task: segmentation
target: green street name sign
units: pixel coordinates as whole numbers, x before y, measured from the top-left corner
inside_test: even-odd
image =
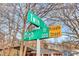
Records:
[[[49,29],[48,28],[45,28],[41,29],[33,30],[29,32],[24,32],[24,39],[22,40],[26,41],[30,41],[40,39],[40,40],[44,38],[48,38],[49,36]]]
[[[27,21],[37,26],[42,27],[42,28],[47,27],[45,23],[40,19],[42,18],[40,18],[32,12],[29,10],[28,13],[27,17]]]

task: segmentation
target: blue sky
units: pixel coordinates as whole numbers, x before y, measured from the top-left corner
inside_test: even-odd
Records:
[[[67,36],[63,36],[65,35],[62,36],[58,38],[56,38],[57,42],[61,43],[62,41],[66,40]],[[50,43],[54,43],[55,42],[55,38],[50,38],[49,41]]]

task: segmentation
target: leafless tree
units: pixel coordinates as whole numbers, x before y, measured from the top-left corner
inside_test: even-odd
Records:
[[[68,28],[70,29],[66,32],[70,32],[68,35],[69,35],[69,38],[72,34],[73,36],[72,35],[73,39],[74,39],[76,39],[74,40],[73,41],[75,44],[75,40],[77,40],[78,39],[79,41],[79,4],[73,3],[75,4],[71,3],[71,4],[66,3],[64,4],[60,4],[57,8],[56,6],[55,10],[53,10],[50,14],[50,15],[52,18],[56,18],[60,19],[63,23],[64,21],[64,23],[67,27]],[[78,42],[77,46],[79,44]],[[69,30],[70,30],[71,31],[69,31]]]
[[[2,43],[4,46],[5,42],[7,42],[5,46],[4,48],[3,46],[3,49],[7,47],[10,47],[15,46],[15,41],[17,41],[17,40],[16,36],[18,32],[20,33],[22,37],[21,36],[21,40],[23,37],[24,31],[28,29],[25,28],[25,24],[27,26],[26,19],[27,21],[27,13],[29,9],[36,13],[39,17],[43,17],[47,15],[50,11],[54,9],[54,7],[58,4],[35,4],[37,3],[33,4],[29,3],[23,4],[9,4],[5,3],[7,4],[0,4],[0,32],[2,32],[5,36],[4,35],[5,38]],[[25,42],[21,41],[20,51],[20,55],[24,55],[23,54],[25,55],[25,53],[23,53],[23,48],[24,43]],[[33,26],[31,23],[28,27],[33,27]],[[24,50],[25,51],[26,51],[26,47]],[[0,40],[2,40],[1,38]]]

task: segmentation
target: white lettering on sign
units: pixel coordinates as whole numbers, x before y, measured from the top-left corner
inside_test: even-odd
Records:
[[[36,25],[40,25],[39,19],[38,21],[35,17],[34,18],[32,14],[31,13],[31,22],[35,23]]]
[[[31,33],[25,33],[24,37],[25,36],[30,37],[33,37],[33,32],[29,32]]]
[[[33,17],[33,22],[39,25],[40,25],[39,19],[38,21],[37,19]]]
[[[29,37],[33,37],[33,32],[32,32],[28,34]]]
[[[35,23],[36,21],[35,20],[37,19],[33,18],[33,22]]]
[[[34,33],[32,32],[28,34],[29,40],[31,40],[30,37],[31,39],[34,35],[32,34]]]
[[[44,33],[43,35],[42,33],[42,39],[44,37],[48,37],[48,33]]]

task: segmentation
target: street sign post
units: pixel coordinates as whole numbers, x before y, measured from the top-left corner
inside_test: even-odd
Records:
[[[24,36],[23,39],[24,41],[28,41],[37,40],[37,55],[41,56],[40,55],[40,40],[44,38],[52,38],[53,37],[54,38],[62,36],[61,35],[61,26],[60,25],[56,26],[51,26],[48,28],[45,23],[40,19],[42,18],[40,18],[32,12],[29,10],[27,16],[27,21],[39,27],[39,29],[34,30],[26,32],[24,32]]]
[[[49,30],[46,28],[48,28],[45,23],[41,20],[42,19],[37,16],[38,15],[32,14],[34,13],[29,10],[28,13],[27,17],[27,21],[35,25],[40,27],[41,28],[43,29],[32,30],[34,31],[24,33],[24,40],[28,41],[29,40],[39,39],[37,41],[37,55],[40,56],[40,42],[39,38],[47,38],[49,33]],[[26,38],[26,36],[27,36],[27,37]]]
[[[37,39],[37,48],[36,46],[37,50],[37,56],[40,56],[40,41],[41,40]]]

